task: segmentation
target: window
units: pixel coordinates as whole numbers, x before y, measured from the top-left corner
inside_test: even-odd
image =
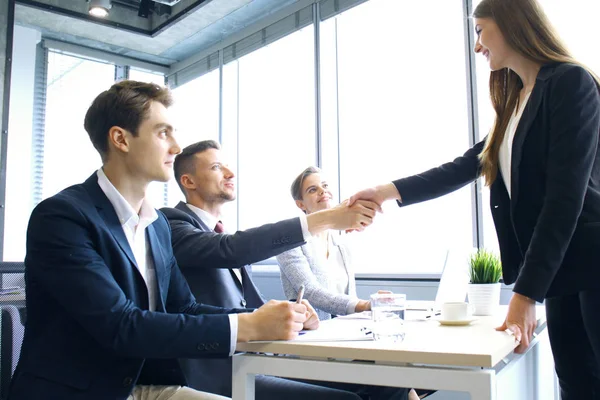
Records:
[[[84,118],[88,108],[97,95],[111,86],[114,81],[114,65],[92,61],[58,53],[48,52],[48,70],[43,159],[43,199],[51,196],[71,185],[82,182],[101,166],[100,156],[93,146],[83,126]]]
[[[468,149],[469,144],[463,16],[462,1],[437,0],[425,3],[372,0],[323,22],[321,35],[336,34],[337,51],[325,51],[321,53],[323,67],[330,69],[322,72],[323,101],[337,101],[339,124],[328,122],[323,125],[323,135],[329,137],[339,128],[339,154],[341,199],[346,198],[358,190],[380,183],[421,172],[453,159]],[[471,187],[467,187],[447,196],[403,209],[390,202],[384,206],[386,214],[378,216],[372,227],[361,234],[348,235],[354,249],[357,273],[441,273],[447,251],[462,252],[473,244]],[[331,39],[322,35],[322,43],[330,47]],[[335,109],[335,105],[323,103],[323,108]],[[337,74],[332,74],[330,68],[336,68]]]
[[[161,86],[165,86],[165,78],[162,73],[158,73],[132,68],[130,68],[129,73],[129,79],[138,81],[143,82],[153,83],[157,84]]]
[[[168,189],[168,183],[156,182],[151,182],[147,188],[146,197],[150,203],[156,208],[160,208],[167,205],[168,195],[167,191]],[[129,73],[129,79],[143,82],[154,83],[165,87],[165,78],[163,74],[140,70],[138,69],[130,68]]]
[[[42,113],[45,126],[40,130],[34,130],[33,141],[31,131],[23,132],[21,137],[13,137],[20,142],[10,150],[9,160],[14,153],[20,157],[31,157],[24,160],[32,166],[23,167],[23,162],[9,161],[9,187],[18,188],[13,192],[7,191],[7,202],[14,205],[13,193],[18,196],[19,205],[11,208],[20,220],[7,219],[5,226],[4,261],[23,261],[25,254],[25,234],[28,218],[33,207],[40,201],[71,185],[83,182],[102,164],[99,155],[91,143],[88,135],[83,126],[85,114],[93,99],[102,91],[107,89],[114,81],[114,65],[79,58],[41,49],[38,53],[38,63],[42,61],[42,85],[45,77],[45,108]],[[44,103],[39,101],[28,108],[29,114],[34,107],[44,107]],[[21,81],[17,84],[20,89],[27,90]],[[27,187],[26,195],[17,186]],[[10,183],[17,176],[20,183]],[[30,81],[33,77],[32,71],[28,71]],[[18,113],[11,114],[11,118],[17,117]],[[44,61],[47,54],[47,66]],[[11,143],[15,143],[11,135]]]
[[[238,133],[238,176],[239,228],[243,229],[294,216],[299,212],[289,192],[290,183],[305,167],[315,164],[315,129],[314,28],[309,25],[270,44],[227,64],[224,68],[224,96],[223,100],[224,130],[224,147],[233,140],[232,133]],[[237,126],[232,126],[228,119],[237,115]],[[237,81],[237,91],[230,85]]]
[[[216,69],[204,75],[173,90],[174,102],[171,113],[176,129],[175,137],[181,148],[196,142],[209,139],[218,140],[219,136],[219,70]],[[180,201],[185,199],[174,179],[168,183],[168,206],[173,207]]]

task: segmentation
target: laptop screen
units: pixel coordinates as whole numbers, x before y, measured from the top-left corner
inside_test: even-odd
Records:
[[[468,269],[469,256],[475,250],[471,248],[464,250],[453,249],[448,251],[446,259],[437,292],[434,307],[436,311],[441,309],[441,305],[446,302],[465,302],[469,280]]]

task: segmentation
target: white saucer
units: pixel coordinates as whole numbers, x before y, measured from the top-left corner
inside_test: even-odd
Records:
[[[470,318],[463,320],[444,320],[440,318],[436,319],[441,325],[454,326],[465,326],[470,324],[478,318],[476,318],[470,317]]]

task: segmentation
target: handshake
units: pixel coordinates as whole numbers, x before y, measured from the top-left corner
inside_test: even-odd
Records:
[[[396,187],[391,183],[390,184],[378,186],[360,191],[338,205],[334,207],[320,211],[307,215],[308,228],[312,235],[328,229],[334,230],[357,231],[362,231],[372,223],[377,212],[382,212],[381,206],[384,201],[392,199],[401,199]]]

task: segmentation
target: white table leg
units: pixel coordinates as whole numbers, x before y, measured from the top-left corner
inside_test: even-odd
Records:
[[[233,355],[233,369],[232,392],[232,399],[241,400],[255,400],[255,382],[256,374],[249,371],[251,366],[247,363],[244,363],[244,359],[241,358],[240,355]]]

